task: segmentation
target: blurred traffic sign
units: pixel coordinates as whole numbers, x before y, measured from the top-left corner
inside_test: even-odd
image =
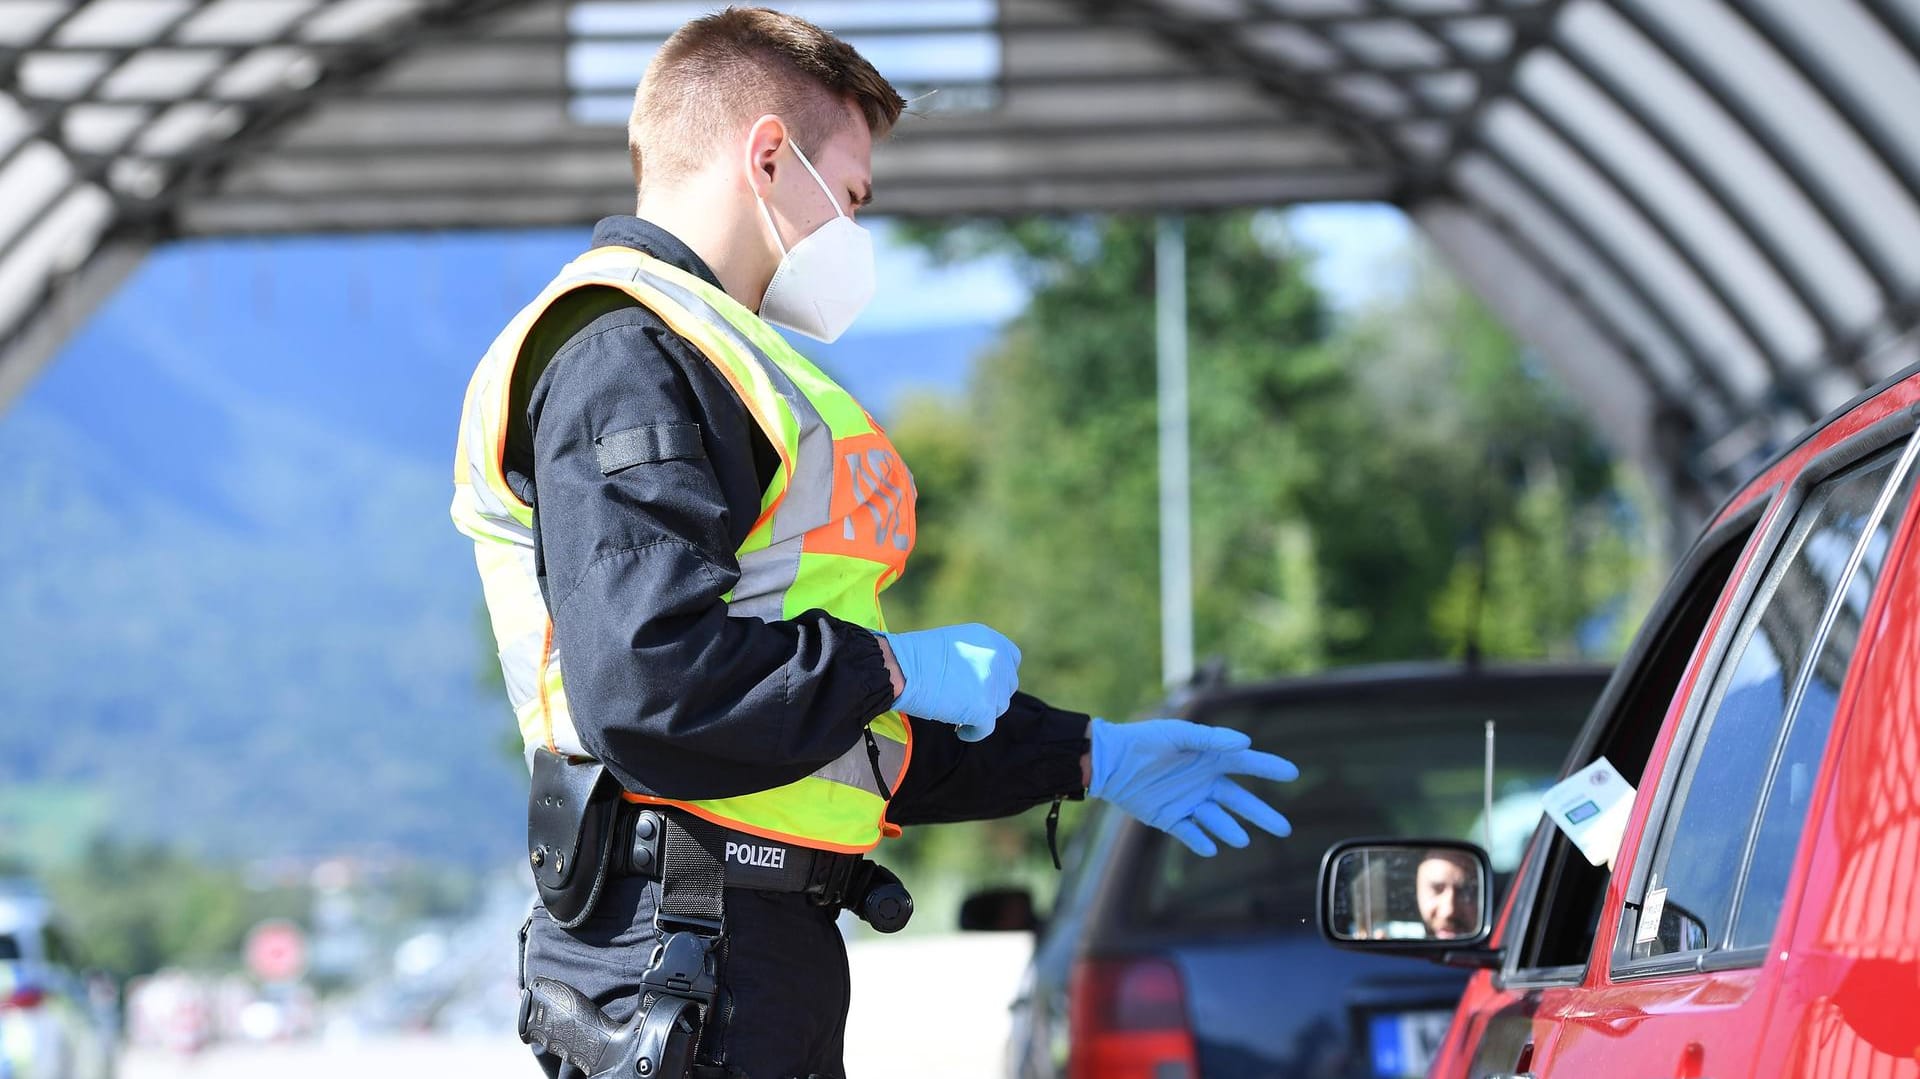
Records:
[[[245,958],[248,969],[263,982],[288,982],[298,978],[305,972],[307,951],[305,935],[298,926],[282,918],[260,922],[248,934],[245,947]]]

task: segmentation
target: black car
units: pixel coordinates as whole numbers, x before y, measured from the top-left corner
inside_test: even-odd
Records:
[[[1424,1075],[1470,972],[1416,967],[1386,957],[1334,950],[1317,935],[1314,902],[1318,863],[1332,842],[1356,836],[1459,837],[1488,846],[1501,883],[1517,862],[1539,816],[1539,794],[1553,782],[1609,671],[1599,666],[1469,667],[1426,665],[1364,668],[1264,684],[1196,689],[1176,703],[1176,715],[1247,731],[1257,747],[1287,756],[1301,767],[1297,783],[1262,787],[1295,827],[1287,840],[1257,834],[1251,847],[1200,859],[1176,841],[1110,810],[1094,812],[1070,844],[1057,907],[1042,926],[1014,1013],[1007,1074],[1020,1079],[1348,1079]],[[1024,892],[976,895],[962,911],[963,929],[1035,928]],[[1404,914],[1382,933],[1420,929],[1419,914]],[[1490,818],[1487,762],[1492,752]]]

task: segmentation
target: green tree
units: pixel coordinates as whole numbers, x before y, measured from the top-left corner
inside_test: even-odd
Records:
[[[122,979],[174,965],[223,970],[237,965],[245,935],[257,922],[270,917],[301,918],[305,912],[304,895],[294,890],[251,886],[238,869],[209,864],[159,846],[96,843],[85,857],[50,875],[45,884],[85,963]]]
[[[938,564],[929,571],[918,562],[898,585],[898,623],[916,625],[965,618],[990,622],[1021,642],[1031,683],[1062,704],[1122,716],[1149,706],[1159,696],[1156,438],[1152,221],[1118,216],[1100,221],[1029,222],[922,233],[926,242],[949,256],[993,248],[1017,252],[1035,289],[1031,303],[975,373],[967,401],[954,411],[923,403],[893,425],[922,492],[921,545],[936,537]],[[1197,218],[1189,223],[1197,638],[1201,649],[1260,670],[1304,669],[1321,661],[1329,626],[1318,601],[1311,539],[1274,510],[1312,478],[1316,462],[1300,443],[1301,429],[1280,419],[1337,392],[1343,376],[1321,347],[1329,320],[1300,260],[1245,213]],[[972,465],[954,463],[957,450],[971,445]],[[922,463],[923,449],[938,460],[931,475]],[[947,478],[967,486],[943,491]]]
[[[1595,618],[1620,613],[1622,597],[1642,597],[1657,559],[1636,539],[1656,535],[1651,509],[1629,472],[1611,457],[1576,403],[1469,293],[1432,263],[1417,259],[1410,290],[1352,319],[1331,346],[1353,382],[1345,406],[1302,419],[1317,429],[1316,442],[1336,453],[1338,465],[1300,495],[1303,510],[1320,538],[1329,602],[1354,615],[1360,632],[1343,642],[1332,658],[1346,662],[1463,655],[1471,646],[1490,658],[1564,658],[1595,650],[1579,640]]]
[[[1564,656],[1620,639],[1651,561],[1633,537],[1659,533],[1577,407],[1469,294],[1416,254],[1406,290],[1344,320],[1334,320],[1310,282],[1308,262],[1268,216],[1235,212],[1189,218],[1187,236],[1196,649],[1223,658],[1242,679],[1358,662],[1460,656],[1471,644],[1488,657]],[[896,628],[979,619],[1022,643],[1023,685],[1061,705],[1119,717],[1151,707],[1160,694],[1152,222],[1138,218],[922,226],[912,234],[936,254],[956,258],[987,251],[1013,254],[1033,289],[1031,304],[979,364],[964,401],[916,400],[891,428],[920,489],[920,529],[914,564],[887,597]],[[904,855],[963,872],[1029,873],[1039,849],[1037,817],[909,838]],[[1615,634],[1588,632],[1611,616]]]

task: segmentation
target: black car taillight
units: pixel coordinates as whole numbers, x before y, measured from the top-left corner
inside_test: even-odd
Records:
[[[1069,991],[1070,1034],[1069,1079],[1196,1079],[1198,1072],[1195,1045],[1189,1024],[1180,974],[1171,962],[1156,958],[1088,958],[1079,960],[1073,969]]]

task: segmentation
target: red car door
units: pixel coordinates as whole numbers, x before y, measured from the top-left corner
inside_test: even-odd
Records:
[[[1791,859],[1791,885],[1770,948],[1783,967],[1771,1010],[1761,1034],[1759,1079],[1920,1079],[1920,509],[1909,508],[1903,534],[1890,533],[1883,580],[1864,618],[1855,663],[1842,690],[1826,768],[1810,798],[1817,808],[1796,853],[1762,821],[1762,843],[1775,859]],[[1790,752],[1783,771],[1799,763]]]
[[[1592,866],[1549,823],[1540,824],[1493,940],[1505,960],[1499,970],[1480,975],[1470,984],[1432,1072],[1434,1079],[1494,1079],[1530,1075],[1552,1057],[1564,1014],[1587,977],[1610,876],[1608,868]],[[1669,711],[1677,712],[1698,643],[1723,616],[1731,583],[1744,575],[1767,500],[1760,499],[1731,514],[1700,541],[1675,574],[1594,710],[1594,717],[1570,755],[1563,775],[1605,756],[1627,781],[1638,785]]]
[[[1779,1062],[1763,1058],[1768,1015],[1791,955],[1774,946],[1792,930],[1781,918],[1842,699],[1869,616],[1890,569],[1887,562],[1916,477],[1912,417],[1904,413],[1849,435],[1843,427],[1790,457],[1793,474],[1722,618],[1716,619],[1685,688],[1684,710],[1671,717],[1651,760],[1607,895],[1583,984],[1542,995],[1538,1015],[1552,1030],[1532,1063],[1532,1074],[1547,1079],[1599,1076],[1692,1077],[1773,1074]]]

